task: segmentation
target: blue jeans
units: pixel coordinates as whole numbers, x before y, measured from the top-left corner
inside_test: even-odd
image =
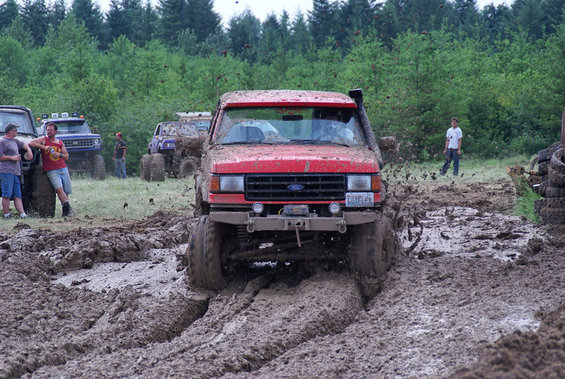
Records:
[[[120,158],[116,158],[115,161],[115,169],[116,177],[122,179],[126,179],[126,173],[125,160],[123,160]]]
[[[71,182],[69,172],[67,167],[48,171],[46,173],[51,183],[55,190],[62,188],[67,195],[72,193]]]
[[[447,151],[445,161],[443,166],[441,170],[440,171],[441,174],[446,174],[449,169],[451,162],[452,160],[453,162],[453,175],[457,176],[458,175],[459,167],[459,156],[457,153],[457,149],[455,149],[449,148]]]
[[[1,187],[2,197],[9,198],[22,198],[20,183],[19,178],[17,175],[9,173],[0,173],[0,181]]]

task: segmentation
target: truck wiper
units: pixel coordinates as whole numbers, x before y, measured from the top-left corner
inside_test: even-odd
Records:
[[[350,147],[350,145],[343,143],[328,140],[308,139],[290,139],[291,144],[292,143],[304,144],[321,145],[338,145],[343,146]]]

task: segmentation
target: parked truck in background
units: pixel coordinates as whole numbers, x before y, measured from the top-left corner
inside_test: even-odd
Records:
[[[171,177],[182,178],[192,175],[199,166],[202,152],[202,146],[210,124],[211,112],[178,112],[179,121],[166,121],[158,123],[147,148],[147,153],[140,158],[140,178],[149,181],[162,181],[167,175]]]
[[[223,95],[218,103],[204,147],[201,169],[197,174],[195,184],[196,197],[195,214],[200,217],[192,231],[188,249],[188,279],[192,286],[215,290],[222,288],[226,274],[238,264],[262,261],[288,262],[302,260],[316,261],[327,260],[348,261],[351,271],[356,273],[365,289],[381,281],[385,276],[398,245],[389,220],[383,212],[386,191],[380,172],[383,165],[381,153],[365,112],[361,90],[352,90],[349,95],[318,91],[267,90],[230,92]]]

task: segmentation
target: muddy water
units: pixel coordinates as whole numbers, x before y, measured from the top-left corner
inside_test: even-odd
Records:
[[[0,235],[0,377],[219,377],[443,377],[478,363],[482,373],[495,366],[485,356],[484,348],[495,350],[503,336],[539,330],[540,322],[564,301],[565,257],[563,246],[541,229],[520,218],[502,214],[501,204],[508,204],[506,183],[481,184],[491,195],[488,202],[475,196],[477,189],[470,185],[458,189],[456,198],[452,187],[431,183],[414,191],[399,192],[390,201],[390,209],[405,249],[390,272],[381,292],[368,302],[363,299],[353,277],[344,270],[308,269],[293,265],[277,268],[267,266],[236,275],[221,293],[197,292],[186,288],[184,250],[191,219],[161,216],[121,230],[85,230],[60,234],[24,230],[17,236]],[[520,359],[506,358],[506,365],[517,365]]]

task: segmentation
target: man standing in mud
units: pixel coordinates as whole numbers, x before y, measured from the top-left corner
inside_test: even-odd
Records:
[[[68,195],[72,193],[70,175],[65,161],[69,160],[69,155],[63,142],[56,138],[57,126],[53,121],[46,124],[46,136],[32,140],[28,145],[40,149],[42,157],[43,168],[56,192],[59,199],[62,205],[62,217],[69,217],[74,214],[69,203]]]
[[[26,150],[24,158],[28,160],[33,160],[33,153],[28,145],[16,139],[17,131],[17,125],[12,123],[8,123],[5,128],[5,134],[3,138],[0,138],[0,181],[2,196],[2,201],[3,219],[11,218],[10,207],[10,202],[13,197],[15,207],[21,218],[27,217],[23,206],[20,181],[18,180],[21,173],[21,157],[19,152],[22,148]]]
[[[458,125],[458,119],[454,117],[451,120],[451,127],[447,130],[446,137],[445,147],[444,152],[445,156],[445,161],[443,166],[440,170],[440,175],[445,175],[449,168],[452,160],[453,162],[453,175],[456,176],[458,175],[459,167],[459,158],[461,151],[462,132]]]

